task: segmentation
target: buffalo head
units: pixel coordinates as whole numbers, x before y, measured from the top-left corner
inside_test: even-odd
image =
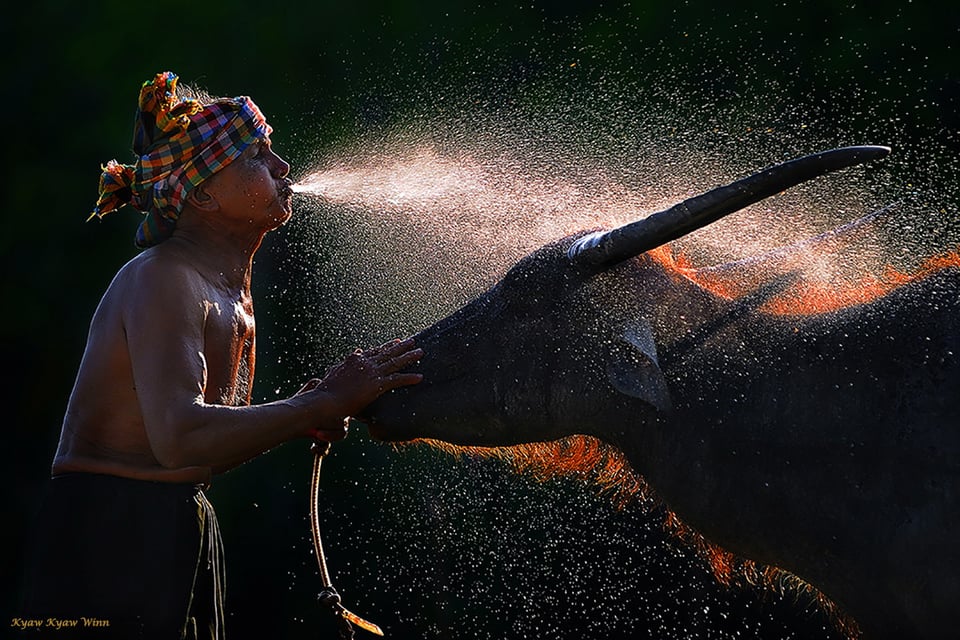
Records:
[[[374,438],[391,441],[431,438],[458,445],[497,446],[552,440],[573,434],[593,435],[613,444],[634,433],[638,424],[669,418],[672,400],[659,362],[665,351],[704,330],[705,318],[716,319],[733,312],[730,305],[688,283],[678,282],[645,253],[763,199],[816,176],[887,155],[887,147],[861,146],[831,150],[781,164],[612,231],[581,232],[545,246],[519,261],[496,285],[453,314],[414,336],[425,355],[416,369],[425,375],[422,384],[394,391],[375,402],[364,417]],[[629,423],[611,432],[611,418],[630,417]]]
[[[414,337],[425,353],[418,367],[424,382],[387,393],[370,406],[366,418],[373,437],[391,441],[430,439],[461,445],[488,447],[549,442],[582,434],[606,443],[626,460],[630,478],[642,477],[677,519],[720,552],[710,558],[739,557],[749,575],[775,575],[757,566],[786,571],[818,589],[875,637],[944,637],[960,624],[955,604],[960,600],[960,554],[955,538],[960,526],[960,279],[960,254],[945,256],[923,276],[874,298],[821,313],[782,314],[766,310],[797,291],[790,267],[775,281],[754,278],[742,263],[719,267],[739,284],[739,295],[729,299],[668,267],[660,247],[723,216],[805,180],[886,155],[885,147],[849,147],[812,155],[777,166],[617,229],[576,234],[547,245],[521,260],[491,289]],[[781,267],[797,264],[797,254],[778,252],[771,258]]]

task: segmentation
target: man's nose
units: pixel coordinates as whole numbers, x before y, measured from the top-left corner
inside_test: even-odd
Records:
[[[277,178],[282,178],[286,177],[289,173],[290,169],[290,164],[278,155],[274,154],[275,161],[274,174]]]

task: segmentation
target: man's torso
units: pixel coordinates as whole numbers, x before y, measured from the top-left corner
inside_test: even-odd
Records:
[[[169,260],[164,254],[149,256],[145,252],[132,260],[117,274],[100,303],[92,321],[87,344],[65,417],[59,446],[53,467],[53,475],[69,472],[104,473],[139,479],[179,482],[208,482],[211,469],[204,467],[170,469],[162,466],[152,451],[139,402],[124,318],[124,306],[131,304],[133,288],[151,287],[149,274],[157,271],[142,268],[142,261],[152,259]],[[249,403],[254,370],[255,348],[255,328],[252,303],[248,292],[227,289],[208,282],[197,271],[180,266],[170,270],[172,277],[182,279],[182,304],[197,306],[196,321],[202,323],[202,351],[198,355],[205,363],[203,380],[197,380],[197,388],[202,390],[204,403],[239,406]],[[160,340],[155,348],[166,347]],[[150,251],[160,253],[161,246]]]

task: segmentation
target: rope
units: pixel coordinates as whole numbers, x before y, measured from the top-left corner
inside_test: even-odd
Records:
[[[330,608],[338,620],[339,633],[341,640],[354,640],[353,624],[376,635],[384,636],[379,626],[363,619],[349,611],[342,605],[340,596],[332,585],[320,536],[319,519],[317,509],[319,494],[319,482],[322,459],[329,453],[331,446],[329,442],[314,442],[310,449],[314,452],[314,459],[311,479],[310,516],[312,537],[320,575],[322,589],[318,596],[319,604]]]

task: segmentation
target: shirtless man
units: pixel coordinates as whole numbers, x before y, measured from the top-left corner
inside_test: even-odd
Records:
[[[112,162],[105,166],[96,216],[130,204],[146,214],[137,242],[147,248],[119,270],[97,308],[66,414],[37,533],[38,553],[25,582],[26,610],[45,619],[83,618],[109,622],[96,630],[100,638],[109,630],[121,637],[223,637],[222,570],[215,514],[202,492],[212,478],[280,444],[297,438],[335,441],[346,437],[347,419],[389,389],[418,382],[421,376],[402,371],[422,355],[408,339],[353,353],[290,398],[259,405],[250,405],[255,359],[255,329],[251,284],[252,259],[266,233],[285,223],[291,216],[290,166],[272,150],[269,125],[249,98],[191,100],[177,96],[177,76],[164,72],[143,85],[134,140],[137,163],[131,167]]]

